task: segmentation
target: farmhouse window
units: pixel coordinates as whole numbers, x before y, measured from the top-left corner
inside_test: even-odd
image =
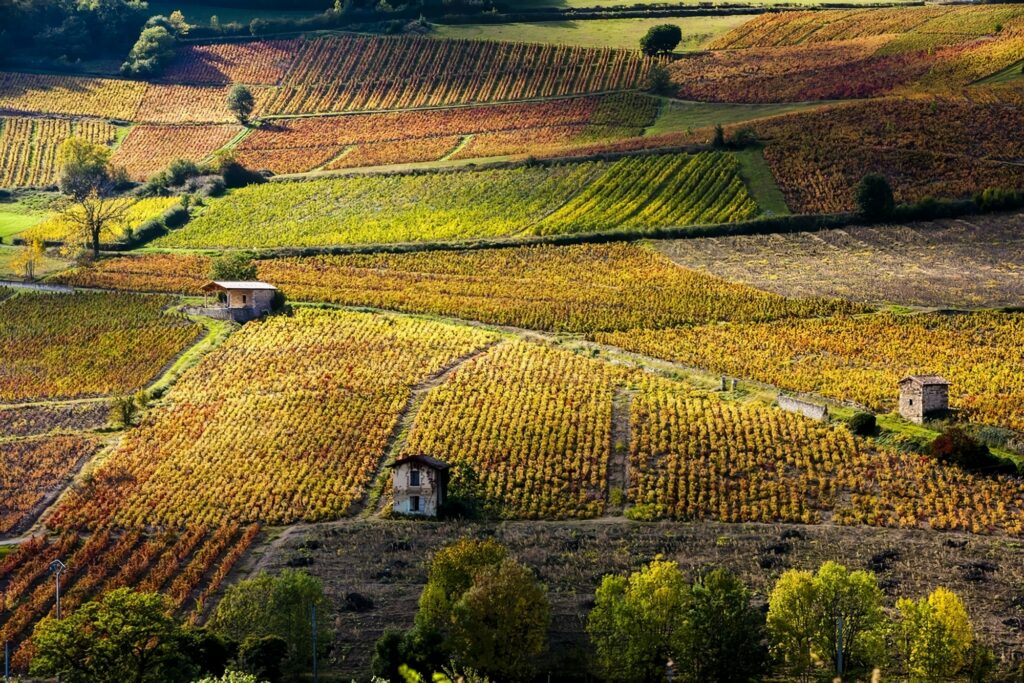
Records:
[[[911,407],[914,403],[914,401],[911,397],[911,399],[909,399],[909,405],[911,405]]]
[[[420,496],[410,496],[410,512],[419,512],[420,508]]]
[[[410,486],[420,486],[420,470],[416,469],[412,469],[410,473]]]
[[[244,306],[247,302],[247,295],[242,295],[242,302]]]

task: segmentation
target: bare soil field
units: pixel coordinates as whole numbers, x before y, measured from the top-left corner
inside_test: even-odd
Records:
[[[945,307],[981,307],[1021,305],[1024,299],[1024,213],[906,224],[851,228],[810,233],[657,241],[652,245],[679,264],[787,296],[804,297],[839,297],[859,302],[890,303]]]
[[[516,558],[533,568],[547,586],[552,606],[551,644],[560,657],[544,660],[542,671],[551,671],[552,680],[585,680],[585,617],[592,605],[594,591],[604,574],[630,572],[659,555],[678,561],[691,575],[712,566],[724,566],[743,575],[762,603],[776,578],[787,568],[815,568],[830,558],[853,568],[875,570],[891,606],[899,596],[923,597],[936,586],[947,586],[962,595],[976,625],[1005,667],[1021,653],[1020,630],[1024,625],[1024,542],[1007,538],[921,531],[826,526],[635,523],[615,518],[579,522],[528,522],[486,523],[355,520],[289,528],[255,551],[238,574],[298,566],[323,579],[334,612],[330,615],[337,638],[329,667],[342,680],[367,678],[374,641],[387,628],[411,627],[432,552],[462,537],[492,537],[507,546]]]

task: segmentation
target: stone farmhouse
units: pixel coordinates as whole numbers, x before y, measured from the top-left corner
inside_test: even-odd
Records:
[[[393,511],[400,514],[436,517],[446,499],[450,472],[450,465],[438,459],[424,455],[409,455],[399,459],[390,465],[393,470]]]
[[[277,288],[268,283],[256,281],[212,281],[202,288],[204,295],[204,304],[200,312],[211,317],[243,323],[257,318],[272,311],[274,296]],[[215,298],[210,301],[211,294]]]
[[[900,415],[911,422],[922,424],[925,418],[943,413],[949,409],[948,397],[950,382],[938,375],[912,375],[900,380],[899,411]]]

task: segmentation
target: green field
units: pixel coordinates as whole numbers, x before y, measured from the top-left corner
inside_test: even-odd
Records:
[[[436,25],[434,35],[438,37],[559,44],[589,47],[605,47],[631,49],[638,49],[640,38],[654,25],[669,23],[680,26],[684,37],[678,51],[694,51],[712,39],[748,21],[753,15],[737,15],[733,16],[711,16],[676,18],[641,18],[497,24]]]
[[[782,194],[760,149],[747,149],[735,153],[740,165],[740,175],[759,206],[767,213],[778,215],[788,215],[790,211]]]
[[[25,230],[39,223],[45,218],[45,214],[40,214],[0,209],[0,240],[4,240]]]
[[[974,85],[986,85],[1008,83],[1024,78],[1024,59],[1002,70],[988,76],[976,82]]]
[[[690,102],[674,100],[667,100],[653,125],[646,130],[645,134],[650,135],[699,129],[720,124],[725,125],[816,108],[823,103],[751,104],[741,104]]]
[[[626,157],[610,162],[600,161],[465,172],[342,178],[249,186],[214,201],[185,227],[153,242],[154,248],[262,248],[435,241],[625,229],[637,230],[682,225],[729,222],[753,217],[760,211],[741,180],[738,160],[727,154],[709,153],[698,155],[654,155]]]

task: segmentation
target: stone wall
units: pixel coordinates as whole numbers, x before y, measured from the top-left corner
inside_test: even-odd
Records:
[[[829,415],[827,406],[821,405],[790,396],[780,394],[777,398],[777,403],[780,408],[789,412],[794,412],[815,420],[827,420]]]

